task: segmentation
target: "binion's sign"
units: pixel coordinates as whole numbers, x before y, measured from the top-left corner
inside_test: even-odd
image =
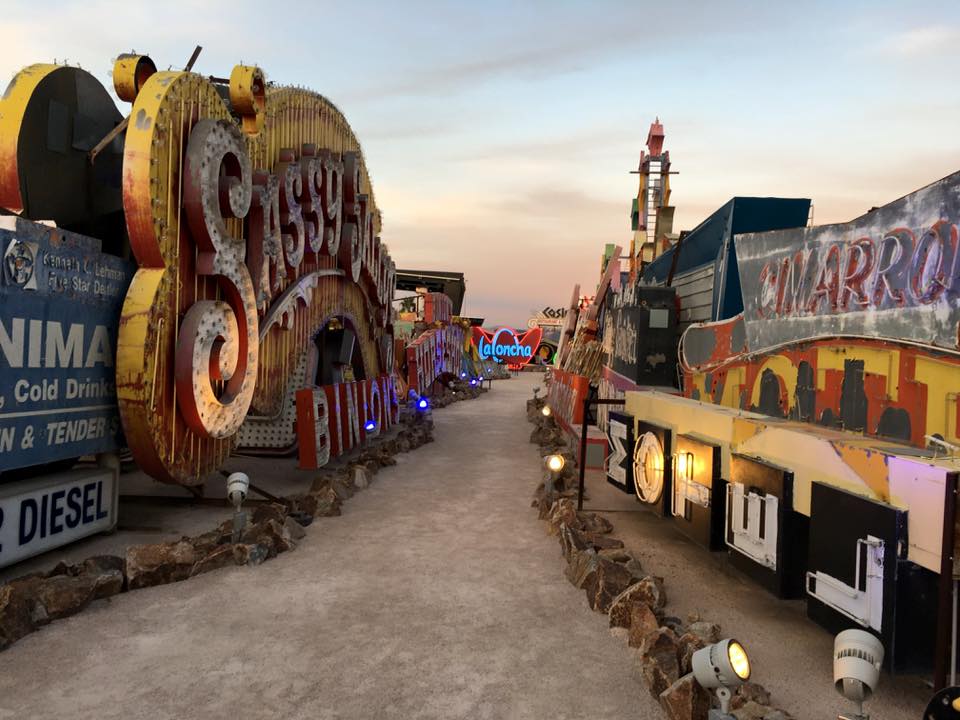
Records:
[[[315,469],[326,465],[330,459],[363,446],[399,421],[399,406],[393,376],[383,375],[375,379],[300,389],[296,396],[299,466],[304,469]]]
[[[533,357],[542,337],[542,330],[538,327],[530,329],[520,337],[511,328],[501,328],[492,333],[483,329],[474,327],[474,340],[477,346],[479,356],[481,360],[492,360],[515,367],[521,367],[529,362]]]

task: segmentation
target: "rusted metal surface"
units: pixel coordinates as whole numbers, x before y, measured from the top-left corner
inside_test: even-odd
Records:
[[[152,59],[147,56],[129,53],[125,53],[118,56],[113,66],[113,79],[115,92],[122,101],[133,102],[147,79],[155,73],[157,69]],[[93,150],[97,151],[103,143],[99,143]],[[90,155],[96,155],[93,151]]]
[[[303,362],[318,332],[330,322],[348,324],[357,337],[364,374],[376,378],[394,371],[391,309],[395,266],[379,236],[381,220],[360,145],[341,112],[318,93],[292,88],[267,88],[262,69],[239,65],[230,74],[228,94],[208,79],[188,71],[159,73],[147,56],[121,55],[114,70],[117,94],[133,103],[127,124],[121,124],[96,149],[123,146],[122,201],[130,247],[138,266],[123,303],[117,347],[117,398],[125,435],[137,464],[157,479],[186,486],[201,484],[228,456],[249,413],[292,424],[283,404],[295,389],[290,381],[310,384]],[[7,89],[0,114],[0,206],[19,212],[23,205],[20,132],[44,82],[53,76],[86,85],[96,80],[72,67],[34,66],[23,71]]]
[[[152,476],[163,481],[186,485],[199,484],[227,458],[232,446],[231,439],[195,434],[181,410],[174,379],[177,344],[182,319],[195,303],[220,301],[217,279],[198,274],[200,242],[190,234],[193,227],[206,233],[204,218],[189,221],[181,200],[187,149],[193,127],[202,119],[231,121],[229,111],[211,84],[198,76],[182,72],[159,72],[149,78],[131,110],[133,119],[126,133],[124,165],[124,204],[131,247],[140,267],[127,293],[120,324],[117,373],[118,399],[126,437],[137,464]],[[237,220],[225,221],[219,232],[236,238],[243,230]],[[207,237],[206,255],[212,251]]]
[[[960,322],[960,201],[960,173],[956,173],[848,223],[737,235],[737,261],[743,294],[744,316],[749,346],[755,352],[788,342],[821,337],[860,336],[912,341],[957,351]]]

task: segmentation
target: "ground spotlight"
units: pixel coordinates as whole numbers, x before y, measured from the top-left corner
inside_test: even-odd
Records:
[[[871,696],[877,685],[884,656],[884,647],[880,640],[870,633],[862,630],[851,629],[841,632],[836,636],[834,644],[834,681],[837,691],[846,698],[858,705],[857,713],[849,716],[841,715],[846,720],[867,720],[868,716],[863,714],[863,702]]]
[[[417,408],[420,410],[427,410],[429,406],[429,403],[427,399],[421,397],[417,402]]]
[[[551,409],[548,405],[544,405],[541,411],[542,415],[545,417],[549,417],[552,413]]]
[[[235,510],[233,521],[232,541],[235,543],[240,541],[242,534],[246,527],[247,521],[246,512],[241,510],[242,503],[248,496],[250,484],[249,476],[242,472],[234,472],[227,477],[226,490],[229,501],[233,504]]]
[[[462,371],[460,375],[461,379],[466,379],[467,377],[467,373]]]
[[[728,714],[732,688],[742,684],[750,679],[751,671],[749,659],[745,650],[739,642],[733,639],[725,639],[697,651],[692,655],[692,668],[696,681],[705,689],[715,689],[720,702],[720,711],[710,710],[709,720],[725,720],[734,717]]]
[[[471,378],[470,383],[471,386],[476,386],[477,384],[477,379],[475,378]]]
[[[372,432],[376,427],[376,422],[373,420],[369,420],[365,423],[364,428],[366,432]]]
[[[558,473],[564,468],[566,460],[561,454],[553,454],[548,456],[544,459],[546,467],[553,473]]]

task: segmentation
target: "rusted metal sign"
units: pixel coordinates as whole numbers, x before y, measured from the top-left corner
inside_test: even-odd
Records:
[[[960,320],[960,259],[957,224],[960,220],[960,173],[956,173],[848,223],[742,235],[737,236],[737,256],[743,295],[747,345],[753,353],[796,340],[843,336],[857,336],[911,341],[956,350]]]
[[[383,338],[388,337],[394,266],[377,235],[380,222],[359,146],[342,115],[318,94],[287,88],[266,92],[260,69],[238,65],[231,76],[229,108],[210,81],[188,72],[160,72],[148,78],[134,102],[124,155],[124,202],[133,250],[140,265],[122,312],[118,366],[119,400],[130,445],[139,463],[157,478],[186,485],[198,482],[223,462],[251,408],[260,422],[290,423],[284,410],[294,404],[291,376],[328,318],[347,316],[359,334],[368,378],[387,370]],[[361,289],[345,296],[344,284]],[[231,117],[231,109],[241,116],[239,125]]]
[[[17,75],[0,101],[0,206],[29,217],[79,224],[123,255],[128,245],[138,267],[131,281],[129,265],[101,326],[108,337],[110,358],[84,377],[110,384],[106,413],[114,421],[96,429],[116,448],[118,431],[113,385],[126,441],[141,469],[163,482],[198,485],[221,466],[243,433],[259,448],[294,441],[295,392],[321,384],[309,359],[320,333],[333,326],[348,330],[357,355],[344,361],[341,381],[370,379],[394,372],[391,302],[396,268],[379,236],[381,221],[360,145],[343,115],[325,98],[308,90],[268,86],[259,67],[237,65],[228,80],[207,78],[188,71],[156,72],[156,64],[143,55],[120,55],[113,72],[116,96],[132,104],[121,133],[114,114],[99,107],[111,99],[93,76],[77,68],[36,64]],[[12,352],[43,353],[42,342],[55,342],[53,356],[73,358],[76,347],[83,363],[101,336],[80,334],[58,318],[60,335],[24,314],[22,333],[17,325],[4,326]],[[57,387],[41,384],[30,411],[63,410],[64,378]],[[58,183],[49,215],[34,202],[37,178],[46,171]],[[19,274],[28,263],[25,246],[17,245],[5,260]],[[82,261],[67,282],[84,282]],[[117,185],[122,185],[122,217],[115,205]],[[122,147],[122,173],[110,169]],[[18,317],[4,306],[2,318],[6,324]],[[63,456],[72,458],[91,450],[79,447]],[[95,199],[72,206],[66,199]],[[7,442],[22,441],[20,429]]]

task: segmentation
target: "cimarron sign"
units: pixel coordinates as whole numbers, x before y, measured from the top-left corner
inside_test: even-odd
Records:
[[[960,172],[848,223],[741,235],[737,236],[737,257],[744,302],[744,317],[750,350],[757,351],[795,340],[842,336],[878,337],[913,341],[956,350],[960,317],[960,258],[957,223],[960,218]]]

